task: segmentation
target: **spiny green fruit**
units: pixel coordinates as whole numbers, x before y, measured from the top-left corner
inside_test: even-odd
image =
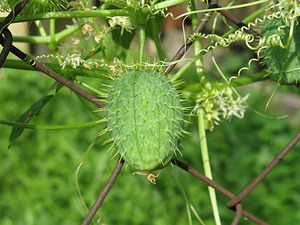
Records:
[[[123,72],[115,79],[110,90],[105,108],[106,112],[105,116],[107,120],[107,124],[110,136],[119,153],[126,163],[130,165],[134,169],[144,171],[151,171],[162,168],[168,164],[178,149],[178,145],[182,130],[184,114],[177,91],[168,79],[163,75],[155,71],[138,69]]]
[[[291,42],[288,48],[282,48],[279,46],[269,46],[263,50],[264,52],[264,56],[267,68],[267,73],[270,74],[271,79],[275,80],[281,84],[287,85],[296,84],[300,82],[300,54],[299,56],[300,48],[300,27],[299,23],[300,21],[298,18],[298,21],[293,29],[294,29],[294,34]],[[267,38],[278,33],[278,27],[281,26],[280,31],[280,38],[282,43],[286,46],[289,36],[290,26],[282,27],[285,25],[285,21],[280,18],[274,18],[272,19],[267,19],[264,23],[261,32],[263,37]]]

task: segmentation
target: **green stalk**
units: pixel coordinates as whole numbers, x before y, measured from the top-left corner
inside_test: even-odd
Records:
[[[45,36],[47,36],[47,34],[43,26],[41,21],[35,21],[35,23],[40,33],[40,35],[44,37]]]
[[[271,1],[269,0],[259,0],[257,1],[256,1],[248,3],[236,5],[227,6],[225,7],[213,8],[201,10],[197,10],[189,12],[184,13],[174,18],[176,20],[181,18],[184,17],[194,14],[205,13],[214,11],[227,10],[238,9],[248,7],[259,4],[261,4]]]
[[[206,78],[206,75],[204,69],[203,60],[202,55],[200,58],[199,56],[195,62],[196,70],[196,72],[197,74],[200,82],[202,82],[203,78]],[[196,14],[192,14],[191,17],[192,26],[193,30],[198,26],[199,22],[198,16]],[[194,47],[195,54],[197,54],[202,48],[201,40],[199,39],[198,39],[193,43]],[[195,3],[193,0],[191,3],[191,9],[192,11],[196,10]]]
[[[163,50],[162,50],[160,42],[158,36],[159,30],[157,28],[156,24],[156,20],[155,18],[151,20],[151,26],[152,30],[153,38],[156,48],[159,59],[162,61],[165,59]]]
[[[138,58],[139,63],[142,63],[143,62],[143,58],[145,45],[146,38],[145,31],[145,26],[141,25],[139,28],[139,43]]]
[[[14,42],[24,42],[34,44],[50,44],[51,42],[50,36],[14,36]]]
[[[45,33],[45,30],[39,28],[39,29],[41,36],[26,36],[22,37],[14,36],[14,42],[23,42],[35,44],[42,44],[40,43],[46,44],[50,44],[51,42],[51,37]],[[55,34],[55,38],[54,38],[58,43],[64,39],[71,35],[77,31],[80,30],[84,23],[80,23],[77,23]],[[37,26],[40,26],[40,23],[38,23]]]
[[[198,128],[200,144],[202,159],[204,170],[205,176],[213,180],[209,158],[207,143],[205,127],[204,120],[205,118],[204,111],[201,107],[197,112],[198,120]],[[208,189],[214,217],[216,225],[221,225],[221,222],[218,208],[216,194],[214,188],[213,188],[209,186]],[[195,62],[196,70],[200,83],[204,83],[206,79],[206,76],[204,68],[203,60],[202,55],[201,57],[197,57],[197,59]],[[194,43],[194,50],[196,54],[202,49],[201,39],[197,39]],[[198,17],[197,14],[192,14],[191,17],[193,30],[196,28],[199,23]],[[196,10],[195,2],[193,0],[191,6],[192,11]]]
[[[105,121],[104,119],[96,121],[84,123],[75,124],[57,125],[42,125],[36,124],[38,125],[23,123],[10,121],[2,120],[0,118],[0,124],[16,127],[24,128],[28,129],[32,129],[51,130],[58,130],[67,129],[84,128],[96,126],[104,123]]]
[[[205,176],[213,180],[210,164],[208,149],[207,144],[206,133],[205,129],[204,118],[205,114],[203,109],[199,107],[197,115],[198,119],[198,127],[200,143],[202,159],[203,163],[204,171]],[[214,216],[216,224],[221,225],[221,223],[217,202],[216,194],[214,188],[213,188],[209,186],[208,189]]]
[[[25,22],[40,20],[59,19],[65,19],[70,18],[68,19],[77,18],[84,18],[103,17],[124,16],[130,16],[133,14],[132,13],[126,10],[120,9],[111,9],[109,10],[97,10],[89,11],[91,10],[85,11],[72,11],[54,12],[40,13],[32,15],[19,15],[16,18],[12,23]],[[7,17],[0,17],[0,22],[1,22]]]
[[[87,69],[82,66],[76,67],[76,69],[72,68],[69,64],[63,70],[59,64],[49,63],[42,63],[51,69],[58,73],[65,74],[73,74],[71,75],[90,77],[106,80],[108,79],[107,77],[108,69],[107,69],[103,67]],[[17,60],[7,59],[4,63],[3,67],[6,68],[16,69],[32,71],[38,71],[33,67],[32,67],[24,62],[23,61]]]
[[[55,37],[55,19],[51,19],[50,22],[49,30],[50,32],[49,31],[50,35],[50,44],[47,46],[51,49],[55,50],[57,47],[57,43]]]
[[[152,12],[154,12],[165,9],[166,8],[176,5],[177,5],[188,2],[190,0],[171,0],[167,1],[163,1],[161,2],[151,6],[150,8],[148,7],[142,9],[143,13],[147,15],[148,14]]]
[[[99,30],[97,25],[96,20],[97,19],[93,18],[92,19],[94,26],[94,28],[97,34],[99,34]],[[93,10],[93,8],[91,0],[88,0],[89,7],[92,12]]]
[[[55,19],[51,19],[50,22],[49,32],[50,34],[50,44],[47,45],[49,49],[50,49],[54,50],[57,56],[61,55],[61,54],[57,46],[58,46],[59,42],[56,39],[56,21]],[[58,63],[62,63],[62,59],[61,58],[57,58]]]
[[[77,23],[63,30],[58,33],[57,33],[55,38],[57,42],[59,42],[71,35],[77,31],[81,29],[84,24],[84,22],[80,22],[78,23]]]

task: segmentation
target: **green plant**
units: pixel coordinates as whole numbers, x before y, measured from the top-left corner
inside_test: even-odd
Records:
[[[27,70],[38,69],[60,82],[55,84],[15,122],[1,120],[2,124],[14,126],[10,138],[10,147],[26,128],[60,129],[95,126],[104,123],[106,118],[113,143],[118,148],[121,158],[135,169],[152,171],[168,164],[174,156],[180,136],[183,116],[177,93],[160,73],[167,75],[171,83],[183,79],[186,83],[177,85],[183,99],[188,101],[187,105],[190,109],[190,116],[197,118],[200,146],[205,175],[212,180],[206,134],[207,130],[214,131],[215,127],[225,120],[230,120],[234,117],[244,118],[244,114],[249,105],[247,92],[243,98],[237,90],[238,87],[271,78],[276,81],[277,86],[284,84],[299,86],[298,57],[293,52],[298,52],[297,31],[299,7],[298,1],[277,1],[261,7],[241,22],[232,16],[227,10],[270,2],[266,0],[256,1],[241,5],[234,5],[235,0],[225,7],[218,6],[218,1],[207,2],[208,8],[198,9],[194,1],[183,0],[155,1],[100,1],[100,6],[96,9],[90,0],[82,1],[71,1],[63,7],[68,11],[59,11],[61,7],[53,8],[47,3],[41,8],[37,1],[30,0],[20,2],[4,1],[0,3],[1,10],[13,11],[12,18],[7,19],[0,29],[4,36],[1,40],[4,46],[9,45],[9,23],[26,21],[34,22],[40,32],[40,36],[14,37],[14,41],[46,44],[52,53],[45,56],[39,56],[34,59],[12,47],[3,49],[12,52],[33,68],[14,59],[5,60],[4,66]],[[37,125],[27,124],[34,118],[41,114],[41,110],[58,95],[62,87],[61,83],[99,107],[104,107],[106,101],[106,117],[102,111],[94,113],[99,119],[94,122],[69,126]],[[159,33],[164,19],[169,16],[176,20],[190,15],[194,32],[188,36],[187,40],[172,60],[164,59],[164,50],[159,39]],[[221,69],[213,53],[219,46],[228,47],[242,40],[250,50],[257,52],[257,57],[250,60],[247,67],[241,67],[236,75],[228,74]],[[215,10],[241,27],[232,28],[227,24],[228,32],[221,36],[215,35],[215,23],[212,27],[212,33],[206,34],[202,33],[203,28],[210,19]],[[212,53],[211,60],[221,78],[213,79],[204,67],[203,56],[208,53]],[[136,144],[136,154],[141,156],[137,159],[127,155],[132,143],[129,138],[123,141],[125,135],[147,140],[142,145]],[[157,55],[156,59],[150,58],[147,63],[145,53],[146,37],[152,39],[156,47]],[[254,61],[260,60],[263,56],[267,69],[263,72],[245,75]],[[183,61],[183,54],[194,44],[195,56],[187,60],[186,64],[177,71],[172,71],[178,60]],[[106,97],[99,83],[110,86],[111,80],[107,77],[116,77],[107,100],[97,100],[88,92]],[[214,188],[208,188],[216,224],[221,224]],[[57,19],[71,18],[75,19],[74,24],[57,33],[54,28]],[[166,12],[166,8],[185,3],[188,11],[176,17]],[[157,80],[166,85],[161,89],[140,70],[130,70],[137,67],[146,69],[147,73],[157,75]],[[126,85],[131,85],[143,91],[139,99],[132,99]],[[154,147],[160,151],[158,155],[153,154],[147,141],[158,145],[168,145],[164,148]],[[186,200],[190,224],[191,222],[190,209],[201,224],[201,220],[190,203]],[[49,35],[45,30],[40,20],[50,20]],[[122,110],[133,101],[137,105],[127,114]],[[47,58],[50,70],[38,62],[38,58]],[[209,39],[212,43],[203,49],[200,39]],[[130,47],[137,33],[138,35],[138,48]],[[142,111],[137,120],[132,121],[134,111]],[[94,108],[78,97],[92,113]],[[254,29],[262,24],[261,37]],[[151,115],[146,112],[156,104],[159,110],[153,109]],[[15,17],[26,3],[24,14]],[[138,127],[134,132],[128,132],[131,125]],[[206,13],[200,21],[196,13]],[[155,96],[160,96],[165,102],[156,101]],[[283,58],[278,58],[277,51],[284,53]],[[165,123],[154,122],[162,117]],[[148,121],[139,129],[139,122]],[[189,68],[197,72],[188,75]],[[97,22],[96,17],[101,17],[105,19]],[[4,51],[2,62],[7,58]],[[120,85],[116,80],[124,80]],[[114,117],[117,111],[123,112]],[[64,74],[65,78],[60,76],[56,73]],[[173,158],[173,165],[178,162]],[[263,15],[266,9],[269,14]],[[113,105],[116,101],[121,105]],[[83,166],[82,160],[78,168]],[[94,141],[88,150],[92,149]],[[216,16],[214,22],[219,21]],[[138,149],[141,145],[144,150]],[[153,90],[148,92],[147,88]],[[149,100],[144,102],[143,98]],[[155,127],[151,128],[153,122]],[[79,86],[74,86],[73,82]],[[170,95],[166,94],[170,90]]]

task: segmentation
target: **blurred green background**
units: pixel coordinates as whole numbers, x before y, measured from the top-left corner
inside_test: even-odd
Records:
[[[94,141],[103,126],[80,129],[52,131],[38,130],[26,130],[20,138],[8,149],[11,127],[0,125],[0,225],[43,224],[80,224],[87,213],[75,190],[75,172],[78,165],[83,159],[88,146]],[[206,184],[174,166],[170,166],[162,170],[156,185],[151,184],[144,176],[132,175],[131,168],[123,169],[117,181],[97,214],[100,224],[162,225],[171,224],[188,224],[188,217],[185,199],[181,191],[183,187],[191,203],[203,221],[208,225],[214,224],[212,212]],[[285,146],[299,130],[299,109],[291,113],[293,116],[286,119],[271,119],[263,117],[248,108],[243,120],[234,118],[229,122],[223,122],[212,132],[208,132],[208,144],[214,180],[236,195],[257,176]],[[298,144],[258,187],[247,197],[243,200],[243,208],[270,224],[300,224],[300,157]],[[0,69],[0,119],[10,120],[14,121],[45,93],[54,81],[39,73],[8,69]],[[87,156],[78,175],[78,183],[84,200],[89,207],[93,204],[116,164],[117,158],[112,159],[113,155],[108,152],[109,145],[101,145],[109,136],[103,135]],[[71,124],[98,120],[94,114],[87,110],[75,95],[65,87],[42,110],[39,116],[33,119],[32,124]],[[180,159],[196,169],[202,172],[202,164],[198,136],[196,118],[191,118],[191,123],[186,129],[192,134],[183,138]],[[263,112],[266,103],[275,87],[274,83],[264,82],[260,85],[240,92],[250,92],[249,103],[253,108]],[[272,101],[267,114],[278,116],[288,113],[280,100],[280,96],[293,95],[297,96],[296,88],[282,87],[276,91],[280,95]],[[223,224],[230,224],[235,214],[226,208],[227,198],[217,193],[218,203]],[[243,218],[240,224],[254,224]],[[199,224],[195,216],[192,216],[193,224]]]

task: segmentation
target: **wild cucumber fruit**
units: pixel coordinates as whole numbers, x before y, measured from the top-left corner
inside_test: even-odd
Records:
[[[267,68],[267,73],[269,73],[271,78],[272,79],[282,84],[288,85],[292,84],[296,84],[300,82],[300,54],[299,56],[300,48],[300,27],[299,25],[300,19],[292,29],[294,29],[294,34],[290,44],[287,48],[282,48],[279,46],[275,46],[271,45],[264,49],[264,56]],[[286,45],[289,37],[290,26],[285,26],[286,22],[280,18],[274,18],[272,19],[267,19],[264,23],[261,32],[263,37],[268,37],[272,35],[276,35],[278,32],[280,26],[280,38],[283,45]]]
[[[168,164],[173,157],[177,149],[182,130],[184,114],[177,91],[168,79],[163,75],[155,71],[138,69],[123,72],[114,80],[106,102],[105,115],[110,136],[119,153],[126,163],[133,167],[133,169],[144,171],[151,171],[162,168]]]

